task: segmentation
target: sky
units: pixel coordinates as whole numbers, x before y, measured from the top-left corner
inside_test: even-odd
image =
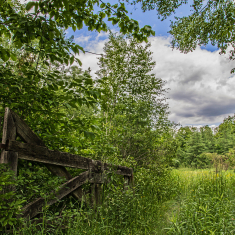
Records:
[[[140,26],[150,25],[157,34],[149,38],[151,45],[150,49],[153,53],[153,60],[157,62],[153,72],[157,77],[162,79],[167,82],[165,88],[169,88],[167,95],[170,113],[169,119],[184,126],[190,125],[199,127],[204,125],[208,125],[212,127],[218,126],[228,116],[234,115],[235,111],[235,75],[229,73],[235,65],[233,61],[228,60],[228,54],[224,55],[219,55],[219,49],[211,45],[204,47],[198,47],[195,51],[184,54],[176,49],[172,50],[170,44],[172,37],[168,32],[170,29],[170,20],[174,20],[174,16],[186,16],[190,14],[190,3],[176,10],[176,14],[171,16],[162,22],[158,18],[155,10],[143,13],[138,4],[136,11],[133,6],[127,6],[127,10],[131,13],[130,17],[139,21]],[[96,53],[103,53],[104,44],[108,39],[108,34],[103,32],[100,33],[88,31],[86,27],[82,29],[74,32],[69,28],[66,32],[68,37],[75,35],[75,42],[82,46],[85,50]],[[82,62],[83,71],[89,67],[92,69],[91,75],[95,78],[95,71],[99,70],[97,55],[87,53],[85,54],[81,53],[78,57]],[[108,24],[113,31],[118,31],[118,28]]]

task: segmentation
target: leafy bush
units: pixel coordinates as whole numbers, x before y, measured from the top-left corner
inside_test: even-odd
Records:
[[[198,169],[203,169],[208,168],[212,166],[212,162],[211,155],[210,153],[201,153],[201,154],[196,156],[194,160],[193,165]]]
[[[11,226],[16,224],[20,221],[15,217],[20,214],[20,210],[25,200],[21,199],[23,198],[18,198],[15,192],[10,190],[11,189],[17,185],[17,181],[14,178],[15,174],[13,171],[9,170],[8,166],[5,164],[0,164],[0,216],[0,231],[1,231],[7,226]]]

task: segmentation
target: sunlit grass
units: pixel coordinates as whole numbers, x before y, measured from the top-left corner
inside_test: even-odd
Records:
[[[205,170],[195,170],[186,169],[182,170],[175,170],[172,172],[179,180],[179,186],[181,189],[181,195],[178,201],[178,210],[176,214],[172,212],[169,216],[169,220],[171,221],[171,226],[167,229],[168,233],[173,235],[182,234],[186,235],[197,234],[235,234],[235,173],[232,171],[219,171],[215,169]]]

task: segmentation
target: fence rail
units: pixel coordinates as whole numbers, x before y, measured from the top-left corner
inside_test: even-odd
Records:
[[[91,198],[93,198],[92,203],[95,204],[99,203],[100,193],[100,184],[104,184],[106,177],[106,173],[112,172],[113,174],[123,175],[125,180],[124,187],[133,184],[133,169],[123,166],[117,166],[77,155],[64,152],[49,150],[44,143],[17,114],[8,108],[6,108],[4,116],[3,129],[2,143],[0,146],[3,149],[1,153],[0,163],[4,163],[9,164],[11,170],[13,170],[17,176],[18,159],[22,159],[27,160],[44,163],[51,173],[57,176],[66,178],[67,181],[61,185],[59,191],[55,195],[54,199],[47,201],[48,207],[71,193],[77,200],[83,200],[84,196],[84,193],[81,186],[87,183],[91,183]],[[24,207],[22,210],[22,217],[30,219],[34,217],[41,212],[45,202],[45,198],[38,198]],[[65,167],[72,167],[87,170],[75,177],[72,177]],[[14,187],[9,187],[4,191],[10,191],[14,190]],[[16,141],[16,136],[19,136],[23,142]]]

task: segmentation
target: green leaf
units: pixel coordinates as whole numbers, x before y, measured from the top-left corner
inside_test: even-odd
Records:
[[[82,66],[82,62],[77,58],[75,58],[76,62],[79,63],[80,66]]]
[[[76,29],[76,25],[73,24],[72,27],[73,31],[75,32],[77,28]]]
[[[35,2],[28,2],[26,6],[26,10],[29,11],[34,5],[35,7]]]
[[[104,8],[106,6],[105,3],[101,3],[100,8]]]
[[[15,60],[16,62],[17,58],[16,54],[11,53],[11,58],[14,62]]]
[[[34,11],[35,9],[35,14],[37,14],[39,4],[37,3],[39,2],[35,2],[35,7]]]
[[[71,56],[70,59],[70,65],[72,65],[74,61],[75,57],[73,56]]]

